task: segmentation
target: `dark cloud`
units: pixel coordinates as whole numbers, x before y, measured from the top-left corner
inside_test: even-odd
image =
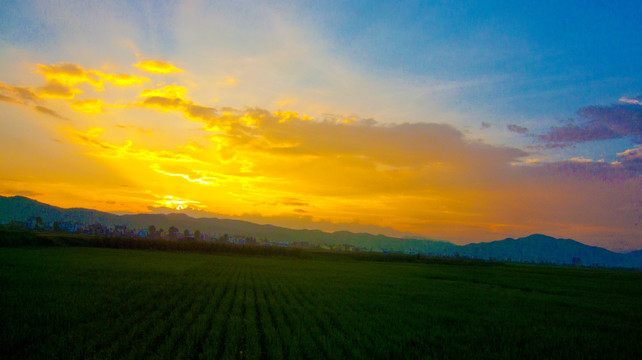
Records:
[[[627,150],[621,153],[618,153],[618,159],[626,161],[629,161],[642,160],[642,146],[636,148]]]
[[[55,111],[43,106],[42,106],[39,105],[34,107],[35,110],[41,113],[55,117],[55,118],[67,120],[66,118],[60,115],[56,112]]]
[[[598,182],[604,184],[616,184],[626,180],[631,180],[638,179],[642,168],[636,159],[627,159],[621,158],[619,162],[610,163],[601,161],[581,160],[569,160],[556,162],[543,165],[543,172],[549,175],[556,173],[567,178],[573,178],[577,180]]]
[[[627,150],[621,153],[617,154],[618,159],[618,163],[627,170],[638,174],[642,174],[642,146]]]
[[[159,96],[153,96],[146,99],[140,104],[146,106],[155,106],[161,108],[172,109],[176,109],[182,106],[184,101],[178,98],[170,98]]]
[[[184,107],[184,113],[191,118],[207,120],[215,116],[216,115],[216,111],[214,108],[203,106],[192,104],[186,104]]]
[[[281,204],[288,206],[293,206],[304,207],[309,206],[309,204],[305,202],[295,199],[285,199]]]
[[[528,128],[514,124],[508,124],[507,127],[509,131],[521,134],[525,134],[529,132]]]
[[[491,123],[483,122],[481,124],[481,129],[487,129],[491,127]]]
[[[0,94],[0,101],[2,101],[15,104],[21,104],[21,103],[14,99],[14,98]]]
[[[622,137],[633,136],[637,142],[642,141],[642,107],[633,105],[613,105],[611,106],[591,106],[583,108],[578,111],[578,119],[567,125],[551,128],[548,133],[537,136],[538,140],[549,145],[570,145],[578,143],[585,142],[624,138]]]

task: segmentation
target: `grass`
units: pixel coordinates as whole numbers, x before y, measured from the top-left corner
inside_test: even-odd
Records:
[[[642,315],[642,276],[641,272],[518,265],[483,265],[472,263],[408,263],[361,261],[339,257],[305,259],[281,256],[245,256],[76,247],[0,247],[0,347],[6,359],[206,359],[225,358],[229,359],[414,358],[421,359],[486,358],[631,359],[642,353],[642,339],[639,334]]]

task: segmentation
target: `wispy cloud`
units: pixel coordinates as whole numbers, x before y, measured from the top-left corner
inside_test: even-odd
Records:
[[[634,97],[623,97],[618,100],[622,103],[634,105],[642,105],[642,95],[638,95]]]

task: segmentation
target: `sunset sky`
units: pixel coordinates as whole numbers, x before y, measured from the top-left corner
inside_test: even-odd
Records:
[[[642,249],[642,10],[639,1],[483,2],[376,1],[372,2],[266,1],[1,1],[0,6],[0,195],[21,195],[61,207],[83,207],[118,213],[181,211],[196,217],[226,217],[297,228],[362,231],[399,236],[412,234],[461,244],[542,233],[621,251]]]

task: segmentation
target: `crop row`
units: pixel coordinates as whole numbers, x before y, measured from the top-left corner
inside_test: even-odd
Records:
[[[542,271],[524,267],[512,268],[370,263],[346,261],[312,261],[283,258],[154,253],[135,251],[85,249],[42,251],[15,250],[0,252],[0,280],[6,290],[0,293],[2,329],[0,345],[8,359],[66,358],[71,359],[289,359],[474,357],[479,358],[602,358],[625,358],[641,350],[635,334],[642,319],[640,304],[640,274],[584,272],[577,276],[569,270]]]

